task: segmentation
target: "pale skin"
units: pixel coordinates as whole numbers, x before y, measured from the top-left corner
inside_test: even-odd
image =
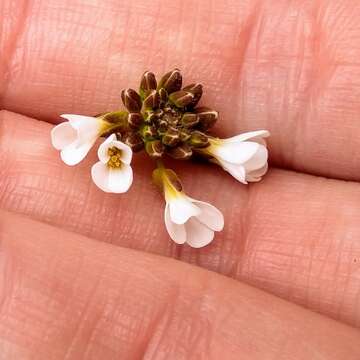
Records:
[[[81,1],[3,0],[0,6],[0,163],[0,359],[355,359],[360,357],[360,124],[360,5],[357,0],[327,1],[162,1]],[[142,72],[147,69],[159,74],[175,67],[181,69],[187,83],[200,80],[206,89],[202,101],[221,112],[215,132],[224,137],[251,130],[268,129],[271,169],[261,183],[244,186],[215,166],[188,162],[171,165],[182,179],[185,190],[191,197],[211,202],[225,214],[225,228],[210,246],[199,250],[174,245],[167,235],[163,221],[164,202],[151,180],[152,163],[142,154],[133,156],[134,183],[128,194],[104,194],[91,182],[90,168],[97,160],[95,150],[77,167],[66,167],[50,144],[50,130],[62,112],[90,115],[119,108],[121,88],[137,86]]]

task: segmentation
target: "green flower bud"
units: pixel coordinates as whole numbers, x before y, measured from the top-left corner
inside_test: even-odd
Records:
[[[158,108],[160,104],[160,98],[159,93],[155,90],[150,90],[147,96],[144,100],[143,103],[143,107],[145,110],[149,110]]]
[[[192,155],[192,150],[190,146],[185,143],[173,148],[167,149],[167,154],[173,158],[179,160],[185,160],[189,159]]]
[[[139,92],[142,98],[145,98],[151,90],[156,90],[157,86],[157,84],[155,76],[152,72],[147,71],[142,75]]]
[[[171,147],[176,146],[180,141],[180,134],[179,130],[173,127],[169,127],[163,136],[162,139],[163,144],[164,144]]]
[[[175,69],[165,74],[161,79],[158,85],[158,89],[163,88],[167,91],[168,94],[180,90],[182,85],[182,76],[179,69]]]
[[[189,92],[181,90],[180,91],[174,92],[171,95],[170,93],[169,99],[173,104],[179,108],[183,108],[189,105],[193,102],[195,95],[190,92]]]
[[[201,97],[203,92],[203,88],[201,84],[197,83],[196,84],[192,84],[185,87],[182,90],[186,91],[191,92],[194,96],[193,100],[189,106],[195,107],[199,101]]]
[[[150,141],[146,142],[145,147],[145,149],[149,156],[153,158],[161,158],[163,154],[165,149],[163,144],[158,140],[152,140],[154,141]]]
[[[209,108],[205,107],[201,107],[194,109],[195,114],[196,113],[199,120],[199,129],[205,131],[209,129],[214,125],[218,118],[218,112]]]
[[[131,89],[126,89],[121,91],[121,98],[124,105],[130,112],[138,112],[141,110],[142,102],[140,96],[135,90]]]
[[[123,136],[122,141],[126,144],[131,147],[131,149],[135,152],[139,151],[144,147],[144,143],[141,137],[138,133],[132,132],[128,132]]]
[[[181,121],[181,123],[184,127],[189,128],[190,128],[196,125],[199,121],[199,120],[196,114],[190,113],[186,113],[182,116]]]
[[[151,125],[146,125],[141,129],[141,133],[142,137],[146,140],[151,140],[156,137],[157,133],[157,131],[155,127]]]
[[[141,125],[143,122],[143,118],[141,113],[129,113],[127,118],[130,128],[134,129],[138,129]]]
[[[209,145],[209,141],[207,136],[203,133],[199,131],[193,131],[189,140],[188,141],[189,144],[193,147],[199,148],[206,147]]]

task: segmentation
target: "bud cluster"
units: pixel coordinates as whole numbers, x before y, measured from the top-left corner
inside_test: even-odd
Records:
[[[207,147],[209,143],[208,131],[215,123],[219,114],[214,110],[204,107],[196,107],[203,93],[202,84],[196,83],[182,87],[182,75],[177,68],[165,74],[158,83],[155,76],[152,72],[147,71],[142,75],[139,92],[132,89],[126,89],[121,92],[121,98],[126,110],[112,112],[100,115],[104,120],[113,124],[111,132],[116,134],[122,141],[130,146],[133,151],[139,151],[144,148],[150,157],[157,159],[166,154],[175,159],[187,159],[191,157],[194,150]]]

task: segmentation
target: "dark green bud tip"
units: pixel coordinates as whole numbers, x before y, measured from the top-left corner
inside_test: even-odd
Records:
[[[163,144],[164,144],[171,147],[176,146],[180,141],[180,131],[177,129],[173,127],[169,127],[163,136],[162,139]]]
[[[205,131],[211,128],[216,122],[218,118],[218,112],[209,108],[203,107],[201,107],[194,109],[195,114],[196,113],[199,120],[199,128],[204,131]]]
[[[121,92],[121,98],[124,105],[130,112],[138,112],[141,110],[142,102],[140,96],[135,90],[131,89],[126,89]]]
[[[179,69],[175,69],[165,74],[161,79],[158,85],[158,89],[163,88],[167,91],[168,94],[180,90],[182,85],[182,76]]]
[[[160,104],[160,98],[159,93],[155,90],[150,90],[147,96],[144,100],[143,102],[143,106],[145,110],[154,109],[158,108]]]
[[[141,134],[144,139],[149,140],[153,139],[157,135],[157,131],[155,127],[151,125],[145,125],[141,130]]]
[[[196,114],[190,113],[186,113],[182,116],[181,121],[181,123],[184,127],[189,128],[190,128],[196,125],[199,121],[199,120]]]
[[[194,96],[192,103],[190,105],[194,107],[195,106],[196,106],[199,101],[201,97],[203,92],[203,88],[201,84],[197,83],[186,86],[182,90],[186,91],[191,92]]]
[[[158,140],[152,140],[154,141],[150,141],[146,142],[145,147],[145,149],[149,156],[153,158],[161,158],[164,152],[164,145]]]
[[[167,150],[167,154],[171,157],[178,160],[185,160],[189,159],[192,155],[192,151],[190,146],[186,144],[182,144],[178,146],[177,147],[171,148]]]
[[[141,137],[138,133],[130,132],[128,132],[128,133],[124,135],[122,141],[123,139],[124,143],[131,147],[131,149],[135,152],[139,151],[144,147],[144,143]]]
[[[206,147],[209,145],[209,141],[207,136],[203,133],[199,131],[193,131],[189,140],[188,141],[189,144],[194,147],[199,148]]]
[[[143,117],[141,113],[129,113],[128,116],[127,120],[128,120],[129,127],[133,129],[138,129],[141,125],[143,122]]]
[[[169,99],[175,106],[179,108],[183,108],[189,105],[193,102],[194,98],[194,94],[193,94],[190,92],[182,90],[178,90],[180,91],[173,92],[173,93],[169,95]]]
[[[139,91],[142,98],[145,98],[151,90],[156,90],[157,86],[157,82],[154,73],[147,71],[142,75],[140,86],[140,87]]]

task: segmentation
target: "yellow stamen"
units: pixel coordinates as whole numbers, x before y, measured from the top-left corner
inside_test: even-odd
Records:
[[[122,163],[121,158],[122,152],[123,151],[114,146],[108,149],[108,154],[110,158],[107,163],[108,167],[113,168],[117,168],[121,167]]]

